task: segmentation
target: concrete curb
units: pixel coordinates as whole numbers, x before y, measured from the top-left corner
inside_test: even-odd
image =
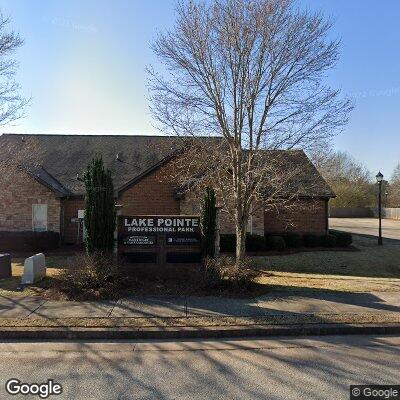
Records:
[[[369,324],[299,324],[297,325],[259,325],[237,326],[192,327],[144,328],[43,328],[39,327],[35,328],[0,328],[0,340],[111,340],[164,339],[193,339],[197,338],[208,339],[248,337],[287,336],[310,336],[364,334],[400,334],[400,324],[383,324],[379,325]]]

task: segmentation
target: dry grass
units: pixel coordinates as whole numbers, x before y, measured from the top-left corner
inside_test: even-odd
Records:
[[[271,290],[278,291],[296,291],[319,290],[333,291],[356,292],[361,292],[400,291],[400,279],[382,278],[373,278],[346,276],[311,274],[303,274],[287,272],[271,272],[263,273],[260,277],[256,279],[256,282],[262,285],[267,285]]]
[[[385,246],[377,246],[375,239],[354,236],[354,245],[358,251],[351,252],[343,251],[317,251],[278,256],[253,257],[253,262],[256,268],[262,271],[262,275],[257,281],[261,284],[269,285],[272,290],[333,290],[354,292],[371,291],[400,291],[400,241],[386,241]]]
[[[328,290],[353,292],[390,291],[400,291],[400,241],[386,241],[382,247],[376,245],[376,240],[355,236],[354,244],[357,251],[310,251],[302,253],[268,256],[253,256],[252,260],[254,267],[262,274],[255,279],[256,284],[252,294],[260,294],[272,291],[293,291]],[[49,298],[57,298],[56,293],[52,293],[51,288],[56,286],[60,272],[75,262],[76,258],[72,256],[50,256],[46,258],[47,266],[47,277],[41,282],[34,286],[27,287],[23,292],[18,291],[23,267],[23,259],[14,259],[12,264],[13,278],[0,281],[0,295],[15,296],[21,295],[26,296],[40,295]],[[151,279],[141,279],[133,282],[131,287],[126,294],[148,295],[155,294],[193,294],[206,295],[212,293],[201,292],[198,286],[185,281],[185,285],[176,280]],[[222,292],[222,296],[229,295]]]
[[[43,295],[45,290],[52,286],[52,285],[62,271],[62,269],[67,267],[73,263],[75,256],[50,256],[45,258],[47,267],[46,272],[46,278],[37,284],[25,288],[23,292],[18,289],[20,285],[23,272],[23,268],[24,258],[14,258],[12,261],[12,278],[0,280],[0,295],[9,296],[28,296]]]
[[[0,318],[0,328],[36,328],[40,327],[63,328],[71,327],[76,328],[121,328],[121,327],[138,329],[149,328],[192,327],[198,327],[245,326],[266,325],[315,324],[319,324],[323,323],[328,324],[338,323],[343,324],[395,324],[400,323],[400,313],[387,313],[367,312],[350,314],[346,313],[281,314],[268,315],[260,317],[209,316],[182,317],[149,317],[131,318],[127,317],[113,318],[114,317],[106,318],[102,317],[94,318],[77,317],[65,318],[43,318],[39,317],[35,318]]]

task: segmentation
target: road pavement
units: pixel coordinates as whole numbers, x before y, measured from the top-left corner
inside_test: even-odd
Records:
[[[27,397],[7,395],[4,382],[11,378],[17,378],[25,383],[42,382],[52,379],[63,386],[63,394],[49,398],[60,399],[205,399],[349,399],[349,384],[399,384],[400,358],[400,336],[324,336],[304,338],[280,338],[264,340],[188,341],[175,342],[157,341],[140,342],[98,343],[51,342],[47,343],[0,343],[0,399],[18,399]]]
[[[378,236],[378,219],[374,218],[329,218],[329,224],[330,228],[350,232],[356,234],[361,234],[365,235]],[[385,238],[400,240],[400,220],[382,219],[382,236]]]

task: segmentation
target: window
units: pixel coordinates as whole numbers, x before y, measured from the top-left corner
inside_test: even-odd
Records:
[[[32,228],[34,232],[38,232],[47,231],[47,204],[33,204],[32,207]]]

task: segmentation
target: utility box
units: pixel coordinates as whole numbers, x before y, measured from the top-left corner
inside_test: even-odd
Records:
[[[24,263],[24,270],[21,282],[23,284],[32,284],[44,278],[46,275],[45,257],[43,253],[39,253],[35,255],[26,259]]]
[[[11,259],[11,258],[10,254],[5,253],[7,254],[0,254],[0,279],[4,279],[13,277],[12,276]]]

